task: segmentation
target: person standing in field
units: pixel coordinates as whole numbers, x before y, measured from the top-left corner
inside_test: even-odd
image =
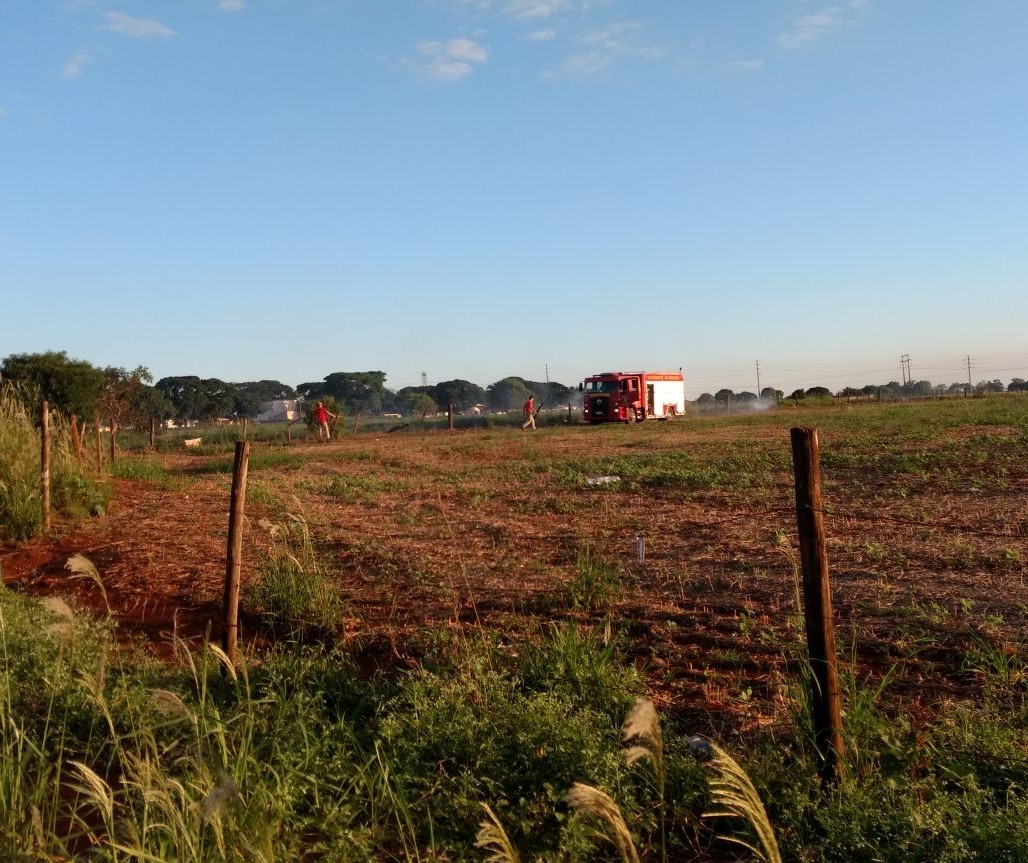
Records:
[[[327,409],[322,401],[318,401],[314,411],[314,416],[318,429],[318,437],[319,441],[326,440],[330,440],[331,436],[328,422],[329,418],[336,419],[337,415],[332,413]]]
[[[536,411],[534,400],[534,396],[531,394],[524,404],[523,411],[525,419],[521,427],[522,431],[530,426],[534,431],[536,428],[534,416]]]

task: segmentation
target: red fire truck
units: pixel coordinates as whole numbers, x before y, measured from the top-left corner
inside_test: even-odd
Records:
[[[642,421],[649,418],[666,419],[685,414],[685,388],[684,377],[681,373],[643,372],[635,373],[607,372],[588,377],[579,387],[583,394],[583,415],[585,420],[592,423]]]

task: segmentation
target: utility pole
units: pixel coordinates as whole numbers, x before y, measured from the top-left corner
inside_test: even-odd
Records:
[[[426,387],[427,385],[427,373],[423,371],[421,373],[421,383],[422,387]]]
[[[910,362],[910,358],[908,354],[901,355],[901,371],[902,381],[904,388],[911,382],[910,377],[910,371],[909,366]]]
[[[761,394],[760,379],[759,361],[756,361],[756,372],[757,396],[759,400]]]
[[[968,380],[969,392],[973,387],[971,374],[972,364],[971,359],[969,355],[966,358],[966,365],[968,373]]]
[[[548,364],[549,363],[545,364],[545,380],[547,384],[549,383]]]

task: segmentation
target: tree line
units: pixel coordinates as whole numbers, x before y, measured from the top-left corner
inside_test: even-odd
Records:
[[[269,401],[301,399],[310,405],[321,399],[348,414],[399,413],[405,415],[419,415],[446,410],[451,404],[456,411],[465,412],[480,407],[489,411],[519,410],[529,395],[534,395],[540,407],[566,405],[573,389],[558,383],[532,381],[511,375],[485,387],[460,379],[393,391],[386,386],[386,374],[380,371],[334,372],[317,381],[293,387],[276,380],[233,382],[195,376],[164,377],[155,382],[145,365],[132,369],[97,367],[86,361],[69,358],[66,352],[49,351],[42,353],[9,355],[0,364],[0,379],[19,385],[28,397],[38,402],[45,400],[62,411],[84,418],[114,419],[119,425],[147,426],[150,421],[207,422],[220,418],[256,419]]]
[[[749,391],[738,392],[725,388],[714,393],[704,392],[697,399],[697,404],[704,407],[732,403],[774,404],[786,399],[794,401],[824,397],[833,397],[881,399],[924,398],[947,396],[962,396],[974,393],[1028,392],[1028,381],[1015,376],[1006,387],[999,379],[980,381],[973,386],[968,383],[952,383],[948,385],[936,385],[927,380],[904,382],[891,381],[884,384],[870,384],[859,388],[848,386],[834,393],[828,388],[821,386],[797,389],[787,396],[783,391],[768,387],[762,388],[759,394]]]

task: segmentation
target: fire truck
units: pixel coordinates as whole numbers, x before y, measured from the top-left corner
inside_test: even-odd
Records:
[[[647,419],[666,419],[685,414],[685,389],[684,376],[680,373],[646,372],[632,373],[607,372],[587,377],[579,387],[583,394],[583,417],[589,423],[643,421]]]

